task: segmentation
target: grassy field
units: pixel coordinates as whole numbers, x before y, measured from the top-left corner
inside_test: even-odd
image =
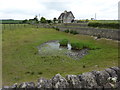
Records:
[[[23,20],[0,20],[1,23],[4,24],[17,24],[22,23]]]
[[[37,27],[32,25],[26,24],[2,24],[2,29],[5,30],[13,30],[22,28],[35,27]]]
[[[120,21],[120,20],[82,20],[78,20],[79,24],[81,22],[91,22],[104,23],[118,23],[118,21]]]
[[[118,23],[118,20],[91,20],[88,22],[92,22],[103,23]]]
[[[3,44],[2,50],[3,56],[2,54],[3,61],[2,59],[3,69],[3,73],[2,71],[3,77],[3,85],[12,85],[12,84],[17,82],[18,83],[22,82],[35,81],[40,77],[51,78],[56,74],[59,73],[64,76],[70,74],[81,74],[81,73],[90,71],[95,70],[102,70],[109,67],[116,66],[118,65],[118,43],[114,41],[110,40],[100,39],[102,40],[94,40],[93,37],[82,35],[74,35],[63,32],[57,31],[53,29],[45,28],[25,27],[21,28],[19,28],[8,30],[10,29],[5,28],[2,32],[2,46]],[[40,56],[38,53],[37,46],[38,46],[43,43],[52,40],[61,40],[63,39],[67,39],[71,42],[83,42],[90,43],[102,49],[91,50],[90,49],[89,54],[84,57],[80,60],[75,60],[63,55],[64,56]],[[98,65],[98,67],[95,66]]]
[[[120,19],[119,21],[117,20],[90,20],[87,22],[84,21],[86,20],[79,20],[82,22],[76,23],[62,24],[56,24],[56,26],[67,27],[69,28],[74,27],[87,28],[94,28],[92,27],[97,28],[101,28],[99,29],[103,28],[101,29],[106,29],[119,30],[120,24],[119,25]],[[84,22],[84,23],[83,24],[83,22]],[[75,24],[76,24],[76,25],[75,26]]]

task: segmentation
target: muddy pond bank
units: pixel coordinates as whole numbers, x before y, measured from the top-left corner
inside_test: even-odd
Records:
[[[70,43],[67,44],[67,46],[61,46],[59,42],[60,41],[50,41],[46,42],[37,47],[38,49],[38,51],[39,55],[46,56],[58,56],[56,55],[60,56],[65,55],[71,58],[76,60],[80,59],[84,56],[88,54],[88,49],[74,50],[72,50],[72,47]]]

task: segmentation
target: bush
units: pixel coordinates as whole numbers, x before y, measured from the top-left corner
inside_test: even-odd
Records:
[[[59,31],[59,28],[56,27],[55,29],[58,31]]]
[[[39,75],[44,74],[42,72],[38,72]]]
[[[99,49],[101,48],[99,48],[94,45],[90,43],[77,42],[73,43],[71,43],[72,49],[78,50],[85,49],[86,48],[92,50]]]
[[[57,29],[53,26],[52,27],[53,29]]]
[[[89,20],[87,18],[85,22],[89,22]]]
[[[88,26],[93,27],[108,28],[117,29],[119,29],[119,25],[120,27],[119,23],[102,23],[94,22],[90,22],[88,25]]]
[[[53,22],[51,20],[47,20],[46,19],[47,23],[51,24]]]
[[[71,43],[72,49],[78,50],[83,49],[83,45],[84,47],[83,43]]]
[[[31,71],[31,75],[34,75],[36,73],[32,72]]]
[[[52,28],[58,31],[60,30],[58,29],[60,28],[56,27],[53,26]]]
[[[78,34],[78,32],[74,30],[71,30],[70,33],[74,35]]]
[[[60,46],[67,46],[68,42],[68,40],[66,39],[62,39],[64,40],[60,40],[59,44],[60,42]]]
[[[68,29],[63,32],[69,33],[69,29]]]
[[[40,22],[42,23],[46,23],[47,22],[45,18],[43,17],[41,17]]]

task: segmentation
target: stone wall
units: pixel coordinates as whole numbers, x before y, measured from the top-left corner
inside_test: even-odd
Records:
[[[87,24],[66,24],[62,25],[59,25],[56,27],[60,29],[60,31],[68,30],[72,30],[76,31],[80,34],[86,35],[97,36],[104,38],[106,38],[116,40],[120,40],[120,35],[119,37],[120,33],[120,30],[116,29],[115,30],[113,29],[106,29],[98,28],[88,27]]]
[[[49,79],[42,78],[38,79],[38,81],[36,83],[32,82],[24,82],[20,84],[17,84],[17,83],[12,86],[4,86],[2,90],[6,90],[12,88],[10,89],[15,89],[15,90],[23,88],[26,90],[33,89],[47,90],[48,88],[54,90],[58,90],[56,89],[61,90],[66,89],[71,90],[75,89],[82,90],[88,89],[93,90],[104,90],[106,89],[111,90],[115,89],[113,90],[120,90],[120,68],[118,67],[110,67],[112,68],[108,68],[102,71],[96,71],[88,72],[78,75],[68,75],[65,77],[63,77],[59,74],[57,74],[52,78],[48,80]]]
[[[86,23],[65,23],[67,24],[62,24],[60,25],[69,26],[73,26],[80,27],[78,26],[83,27],[87,27],[89,25]]]

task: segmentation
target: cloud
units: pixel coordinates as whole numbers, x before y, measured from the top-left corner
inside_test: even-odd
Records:
[[[48,10],[50,9],[51,10],[63,11],[64,10],[67,8],[70,8],[68,7],[67,7],[66,3],[62,2],[45,2],[43,3]]]
[[[54,19],[52,18],[57,17],[65,10],[72,11],[76,19],[87,19],[94,18],[95,16],[95,12],[97,15],[97,19],[118,19],[118,1],[120,0],[2,0],[0,4],[0,19],[7,19],[11,18],[16,19],[25,19],[34,18],[36,14],[37,15],[38,15],[46,17],[48,19]]]
[[[119,0],[118,11],[118,20],[120,20],[120,2]]]

